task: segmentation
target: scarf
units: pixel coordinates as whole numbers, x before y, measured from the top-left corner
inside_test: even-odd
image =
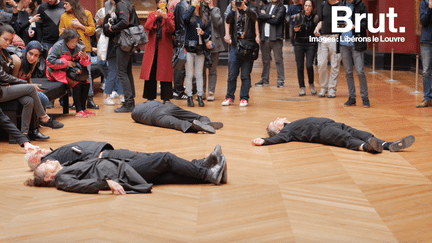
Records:
[[[161,39],[162,35],[161,23],[162,21],[162,16],[158,16],[156,21],[157,25],[157,29],[156,40],[157,40]]]
[[[42,55],[42,50],[43,48],[40,42],[33,40],[34,41],[30,41],[26,46],[23,52],[22,61],[22,67],[21,65],[24,74],[27,75],[34,70],[35,67],[37,63],[36,61],[34,64],[30,64],[27,59],[26,56],[28,51],[35,49],[39,50],[39,51]]]

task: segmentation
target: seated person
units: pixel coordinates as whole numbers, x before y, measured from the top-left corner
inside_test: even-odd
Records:
[[[81,161],[73,161],[62,165],[57,161],[53,161],[49,160],[39,165],[35,170],[33,179],[29,179],[24,183],[29,186],[54,186],[58,189],[70,192],[87,193],[97,193],[101,190],[107,190],[111,189],[112,192],[123,195],[127,193],[143,193],[150,192],[152,185],[152,179],[165,172],[171,172],[176,173],[182,176],[195,178],[203,182],[209,182],[217,185],[221,182],[222,175],[226,167],[226,163],[223,154],[218,156],[217,163],[209,168],[200,167],[184,160],[173,160],[169,163],[158,160],[151,162],[143,160],[139,160],[127,163],[125,161],[116,159],[97,158]]]
[[[319,143],[326,145],[330,145],[348,148],[346,149],[365,151],[371,153],[381,153],[383,149],[395,152],[409,147],[414,143],[415,139],[413,136],[407,136],[395,142],[386,142],[375,137],[371,133],[355,129],[342,123],[339,123],[327,118],[320,118],[310,117],[290,122],[285,118],[278,118],[270,123],[267,128],[267,132],[270,138],[257,138],[252,140],[252,144],[259,146],[290,142],[293,141]]]
[[[135,152],[123,149],[114,149],[112,145],[106,142],[86,141],[79,141],[62,146],[54,150],[43,149],[39,149],[28,152],[25,157],[27,163],[33,172],[40,164],[49,160],[58,161],[62,165],[70,161],[81,160],[83,161],[94,158],[101,158],[118,159],[132,162],[135,161],[145,161],[148,163],[154,163],[154,161],[158,161],[160,163],[170,163],[174,160],[179,161],[177,160],[185,161],[185,160],[169,153],[147,153]],[[158,184],[170,182],[167,184],[196,184],[197,181],[187,177],[177,175],[173,173],[168,172],[153,179],[153,183]],[[218,158],[222,153],[220,145],[217,145],[212,153],[206,159],[195,159],[190,162],[195,165],[206,168],[209,168],[217,163]],[[225,169],[221,183],[227,183],[227,173]]]
[[[166,128],[175,129],[184,132],[197,132],[201,131],[214,134],[216,129],[221,129],[224,125],[220,122],[212,122],[207,116],[201,116],[197,114],[183,109],[173,104],[163,104],[158,101],[152,100],[154,101],[149,101],[136,105],[131,114],[133,120],[142,124]]]
[[[89,57],[84,50],[85,46],[78,44],[80,36],[75,29],[65,29],[61,35],[59,41],[57,41],[49,51],[48,56],[46,61],[47,65],[47,76],[50,81],[58,81],[67,84],[70,89],[72,87],[73,99],[76,109],[76,116],[85,118],[89,115],[95,115],[95,113],[91,112],[86,109],[86,103],[88,99],[88,95],[90,84],[88,80],[85,82],[80,82],[67,77],[66,72],[66,68],[76,66],[76,62],[78,62],[84,67],[88,66],[91,62]]]
[[[6,114],[5,115],[0,107],[0,127],[2,128],[16,140],[20,146],[25,148],[26,152],[28,152],[40,150],[40,148],[30,143],[28,137],[22,134],[15,125],[9,118]]]

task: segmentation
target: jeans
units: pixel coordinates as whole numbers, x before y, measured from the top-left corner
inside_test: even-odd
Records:
[[[42,107],[45,109],[49,103],[49,100],[47,96],[42,92],[37,92],[39,98],[41,103]]]
[[[283,44],[283,40],[270,41],[269,38],[265,38],[265,40],[261,42],[261,48],[263,68],[261,79],[263,81],[269,84],[270,65],[271,51],[273,50],[277,72],[277,83],[279,84],[283,84],[285,79],[284,72],[283,54],[282,50]]]
[[[306,43],[308,44],[296,43],[294,47],[295,53],[295,58],[297,66],[297,72],[299,87],[301,88],[305,88],[304,77],[304,69],[305,55],[306,57],[306,68],[308,77],[308,81],[309,85],[315,84],[314,83],[314,74],[313,63],[316,51],[316,45],[314,44]]]
[[[237,58],[235,54],[235,48],[231,46],[230,48],[229,59],[228,58],[229,71],[227,83],[227,91],[226,98],[231,98],[229,99],[234,100],[235,98],[234,94],[236,90],[237,80],[239,74],[241,69],[241,82],[242,80],[240,91],[240,99],[245,99],[247,102],[249,98],[249,92],[251,84],[251,76],[250,76],[252,69],[253,65],[253,61],[246,61],[242,59]]]
[[[135,99],[135,89],[133,75],[132,70],[132,66],[133,56],[134,52],[125,52],[118,46],[116,50],[117,75],[123,88],[125,101],[124,104],[126,106],[134,106],[135,104],[134,97]]]
[[[116,72],[117,67],[116,63],[116,59],[115,57],[109,59],[105,61],[100,60],[99,63],[103,63],[104,61],[107,72],[105,78],[105,86],[104,93],[109,95],[113,92],[111,91],[116,91],[119,95],[123,95],[124,94],[123,89]]]
[[[88,81],[90,82],[90,86],[88,94],[88,97],[93,97],[94,95],[93,84],[93,80],[91,74],[91,69],[92,63],[90,63],[87,67],[89,74]],[[89,52],[87,52],[87,54],[89,57],[90,59],[91,53]]]
[[[356,93],[354,81],[353,70],[354,65],[359,81],[360,91],[360,95],[362,99],[368,99],[368,88],[367,83],[366,76],[364,72],[364,51],[359,51],[361,52],[355,50],[354,46],[347,46],[341,45],[340,50],[343,62],[344,67],[346,72],[346,78],[349,95],[350,98],[356,98]]]
[[[339,53],[336,53],[336,47],[337,43],[329,41],[325,43],[321,41],[318,45],[318,67],[319,75],[321,90],[325,91],[330,90],[336,91],[337,84],[339,73],[340,63],[341,57]],[[331,65],[330,76],[329,78],[327,68],[328,64],[328,57],[330,56]],[[328,35],[323,37],[329,37]]]
[[[421,56],[423,69],[422,78],[423,87],[424,99],[425,101],[429,101],[432,100],[431,82],[432,62],[432,44],[427,44],[421,43]]]
[[[203,93],[203,75],[204,59],[205,59],[204,55],[198,55],[195,53],[187,52],[186,59],[187,60],[185,65],[186,73],[185,81],[186,89],[186,94],[189,96],[193,96],[192,87],[192,78],[194,75],[194,68],[195,70],[196,83],[197,91],[197,95],[202,97]]]

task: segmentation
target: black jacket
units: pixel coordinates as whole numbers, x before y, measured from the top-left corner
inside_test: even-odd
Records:
[[[107,14],[104,19],[102,26],[104,35],[109,38],[108,43],[106,59],[107,60],[116,56],[115,41],[116,33],[110,31],[107,25],[108,21],[108,20],[111,16],[108,14]]]
[[[367,8],[364,3],[360,0],[354,0],[354,8],[351,19],[351,20],[354,26],[356,21],[356,14],[361,14],[365,13],[366,15],[367,16]],[[365,18],[361,19],[360,26],[361,24],[360,32],[356,32],[353,29],[353,33],[354,37],[366,37],[367,35],[367,31],[366,33],[367,27],[367,17]],[[356,51],[363,51],[367,49],[367,42],[363,41],[364,42],[354,42],[354,47]],[[346,6],[346,0],[342,0],[342,6]]]
[[[6,50],[1,50],[0,48],[0,52],[3,52],[3,54],[0,54],[0,85],[4,86],[18,84],[27,84],[27,81],[20,79],[19,79],[15,77],[8,73],[12,73],[12,69],[8,64],[8,60],[5,60],[7,59],[11,59],[10,55],[9,54]],[[7,58],[5,59],[4,56]]]
[[[59,28],[60,16],[65,12],[63,0],[58,3],[58,4],[54,5],[50,5],[47,3],[42,3],[38,8],[37,12],[41,17],[40,21],[36,22],[36,29],[35,34],[38,41],[42,43],[46,42],[47,43],[54,44],[58,40],[59,36]]]
[[[249,2],[247,5],[247,7],[246,11],[239,10],[237,11],[233,11],[231,7],[231,9],[225,20],[227,24],[230,24],[230,32],[232,43],[230,44],[234,47],[238,46],[237,45],[237,14],[246,15],[245,32],[245,34],[244,39],[253,40],[255,40],[256,35],[255,30],[255,23],[258,19],[258,16],[256,7],[253,3]]]
[[[135,8],[131,1],[129,0],[115,0],[116,4],[116,11],[115,11],[117,18],[117,20],[115,24],[111,26],[112,31],[116,33],[117,36],[119,36],[121,30],[131,27],[140,25],[139,19],[136,13]]]
[[[270,25],[270,40],[272,41],[279,40],[283,40],[284,38],[284,21],[286,13],[286,9],[282,3],[283,2],[279,2],[274,8],[271,14],[270,12],[269,12],[272,6],[272,3],[268,3],[261,9],[265,11],[265,14],[259,12],[258,15],[260,22],[260,40],[264,40],[265,38],[264,33],[264,29],[265,23],[269,23]]]
[[[175,30],[174,34],[176,39],[178,43],[174,43],[178,45],[182,45],[184,44],[185,34],[185,26],[184,21],[182,17],[183,13],[185,13],[189,8],[189,4],[186,0],[182,0],[176,4],[175,8],[173,13],[175,18]]]
[[[41,158],[41,162],[45,162],[48,160],[58,160],[62,164],[70,161],[81,160],[85,160],[98,157],[100,152],[104,150],[110,150],[114,149],[111,144],[104,142],[85,141],[81,141],[62,146]]]
[[[112,159],[103,159],[95,158],[90,160],[80,161],[75,161],[69,162],[63,165],[64,167],[56,174],[55,178],[56,189],[72,192],[97,194],[101,190],[110,190],[106,180],[110,179],[120,184],[124,189],[126,193],[146,193],[151,192],[152,184],[147,183],[133,168],[122,160]]]

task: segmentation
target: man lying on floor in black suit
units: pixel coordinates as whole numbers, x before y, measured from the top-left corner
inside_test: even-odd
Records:
[[[292,141],[318,143],[326,145],[330,145],[347,148],[347,149],[365,151],[371,153],[381,153],[383,149],[395,152],[410,147],[415,141],[414,136],[407,136],[395,142],[388,142],[378,139],[371,133],[355,129],[342,123],[339,123],[327,118],[320,118],[310,117],[290,122],[285,118],[278,118],[270,123],[267,127],[267,132],[270,138],[257,138],[252,140],[252,144],[259,146],[290,142]]]

